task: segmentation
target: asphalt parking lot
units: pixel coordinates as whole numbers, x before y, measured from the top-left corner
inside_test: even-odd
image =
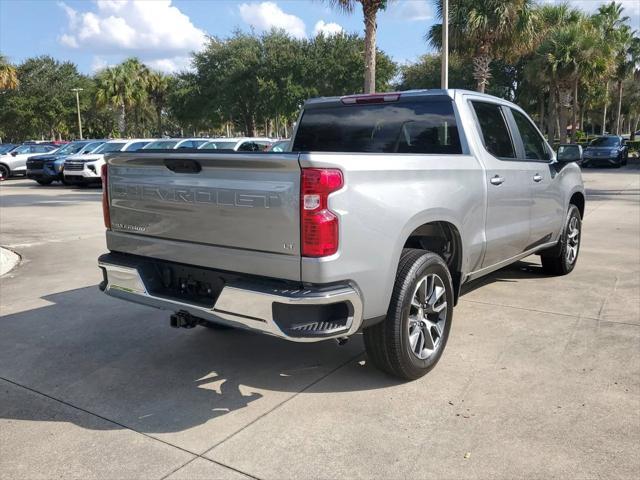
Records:
[[[0,478],[170,478],[452,478],[637,478],[640,473],[640,167],[637,163],[619,170],[591,169],[584,173],[588,199],[580,257],[575,271],[565,278],[542,275],[538,257],[531,257],[467,287],[455,312],[450,341],[438,368],[417,382],[401,383],[367,365],[360,337],[339,348],[334,342],[300,345],[241,331],[171,330],[167,313],[118,301],[102,294],[96,289],[101,277],[95,261],[105,249],[99,189],[74,189],[61,186],[40,187],[28,180],[11,180],[0,183],[0,242],[22,255],[21,265],[0,279]]]

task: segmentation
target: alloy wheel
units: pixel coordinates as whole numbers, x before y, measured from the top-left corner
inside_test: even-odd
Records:
[[[577,258],[580,238],[580,231],[577,217],[573,216],[569,222],[567,233],[567,237],[566,258],[568,264],[573,264]]]
[[[409,345],[412,352],[417,358],[423,360],[434,354],[442,344],[442,339],[445,328],[448,307],[446,299],[446,290],[444,282],[437,274],[432,273],[425,276],[418,282],[411,301],[408,323],[409,335]]]

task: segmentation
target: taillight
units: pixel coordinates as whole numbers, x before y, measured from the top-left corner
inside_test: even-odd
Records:
[[[107,229],[111,229],[109,205],[108,180],[108,164],[103,164],[101,168],[102,190],[102,204],[103,212],[104,224]]]
[[[341,102],[346,105],[365,104],[373,104],[398,101],[400,97],[401,93],[389,93],[385,94],[376,94],[356,95],[346,96],[341,98]]]
[[[319,257],[331,255],[338,251],[339,229],[338,217],[328,209],[328,195],[340,189],[344,185],[342,173],[339,169],[327,169],[303,168],[301,180],[301,235],[302,255],[308,257]]]

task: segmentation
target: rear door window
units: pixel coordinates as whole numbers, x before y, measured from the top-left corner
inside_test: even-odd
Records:
[[[462,150],[455,116],[451,100],[442,100],[430,99],[421,101],[409,101],[385,104],[337,106],[313,108],[306,110],[303,115],[294,142],[292,151],[341,152],[388,153],[449,154],[461,154]]]
[[[511,109],[514,119],[524,146],[525,154],[525,158],[529,160],[550,160],[550,154],[545,146],[545,142],[541,136],[528,118],[527,118],[519,111]]]
[[[503,111],[501,105],[484,102],[474,102],[472,103],[478,122],[486,150],[495,156],[501,158],[516,158],[513,144]]]

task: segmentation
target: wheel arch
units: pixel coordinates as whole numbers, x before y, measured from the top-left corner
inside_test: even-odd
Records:
[[[584,193],[580,192],[581,191],[577,191],[572,194],[569,201],[569,204],[575,205],[578,209],[582,218],[584,218],[585,209],[585,205],[586,201]]]
[[[444,220],[433,220],[422,224],[414,228],[406,237],[401,249],[410,248],[421,249],[426,251],[430,251],[441,256],[446,262],[452,277],[454,290],[455,302],[457,304],[462,278],[463,250],[462,238],[459,229],[455,224],[450,221]]]

